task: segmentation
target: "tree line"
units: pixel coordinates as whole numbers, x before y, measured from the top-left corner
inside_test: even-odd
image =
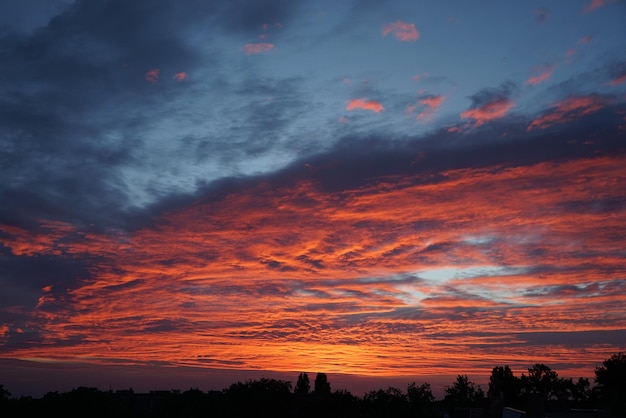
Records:
[[[0,384],[0,417],[52,415],[107,417],[242,417],[261,416],[284,417],[423,417],[467,417],[500,418],[505,407],[525,411],[527,416],[545,416],[550,413],[578,409],[597,409],[599,416],[626,417],[626,354],[620,352],[607,359],[596,369],[593,384],[586,378],[571,379],[559,377],[557,372],[544,364],[536,364],[519,376],[515,376],[509,366],[496,366],[492,370],[486,392],[466,375],[459,375],[444,391],[444,399],[435,399],[429,383],[409,383],[405,390],[395,387],[370,391],[359,397],[345,390],[332,390],[326,373],[317,373],[312,384],[307,373],[300,373],[293,388],[290,381],[264,378],[234,383],[222,390],[203,392],[197,389],[158,391],[142,394],[130,390],[102,391],[95,388],[79,387],[64,393],[50,392],[37,399],[30,397],[12,398],[10,392]]]

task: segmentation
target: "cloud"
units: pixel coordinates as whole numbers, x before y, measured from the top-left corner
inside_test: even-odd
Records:
[[[382,31],[382,35],[385,36],[392,34],[400,41],[406,42],[409,41],[414,41],[419,40],[420,34],[413,23],[407,23],[400,21],[389,23],[383,26]]]
[[[100,361],[167,364],[202,367],[208,359],[227,368],[293,370],[304,361],[333,361],[337,372],[413,373],[426,367],[455,372],[471,356],[487,374],[495,361],[514,344],[521,363],[556,344],[548,339],[514,334],[539,331],[552,332],[605,330],[622,304],[623,278],[618,274],[624,259],[617,249],[623,237],[623,190],[614,186],[624,181],[623,159],[626,149],[619,132],[607,130],[591,145],[572,142],[572,137],[592,137],[614,109],[582,115],[590,120],[584,126],[529,136],[513,121],[494,121],[514,133],[505,142],[485,131],[469,132],[462,142],[442,132],[391,143],[387,137],[350,136],[324,151],[275,172],[226,181],[198,191],[184,203],[153,216],[150,223],[130,231],[93,231],[65,223],[48,223],[27,229],[2,226],[3,271],[15,278],[65,265],[54,276],[39,274],[34,303],[24,305],[22,318],[0,312],[0,322],[8,327],[1,350],[4,357],[68,359],[97,354]],[[595,349],[597,341],[559,350],[562,361],[577,363]],[[29,272],[14,267],[49,260]],[[86,268],[70,270],[69,261],[82,263]],[[597,334],[609,346],[614,337]],[[419,358],[415,356],[415,341],[420,341]],[[474,97],[484,105],[485,93]],[[17,329],[28,329],[28,335],[18,335]]]
[[[156,68],[149,70],[145,75],[145,79],[149,82],[153,84],[157,82],[159,77],[159,72],[161,71],[157,68]]]
[[[461,113],[460,117],[464,119],[475,119],[474,127],[482,126],[485,122],[503,118],[515,105],[511,98],[517,88],[515,84],[511,82],[506,82],[495,88],[485,88],[470,97],[472,104],[469,109]]]
[[[587,44],[591,43],[593,38],[589,35],[587,35],[579,39],[577,43],[580,44]]]
[[[461,118],[465,119],[470,118],[475,120],[475,126],[477,127],[482,125],[486,122],[504,117],[514,106],[514,103],[510,100],[502,98],[497,98],[490,102],[485,103],[477,107],[468,109],[460,114]]]
[[[439,95],[431,95],[422,98],[418,100],[417,104],[413,105],[408,105],[405,110],[407,114],[411,115],[419,108],[421,108],[420,112],[416,115],[416,119],[421,120],[430,120],[436,111],[442,104],[446,97]]]
[[[348,103],[345,109],[349,111],[357,109],[368,110],[377,113],[381,113],[384,109],[383,105],[379,102],[374,100],[360,99],[351,99]]]
[[[625,73],[613,79],[609,82],[609,85],[614,86],[616,86],[622,84],[626,82],[626,73]]]
[[[527,130],[530,131],[537,128],[544,129],[552,126],[556,124],[561,124],[580,119],[582,117],[598,111],[606,106],[606,99],[595,95],[590,96],[580,96],[570,97],[552,105],[550,110],[542,116],[535,119],[528,125]]]
[[[606,4],[605,0],[591,0],[591,1],[585,8],[585,13],[589,13],[597,9],[606,5]]]
[[[263,53],[267,52],[271,50],[275,47],[274,44],[270,43],[248,43],[244,45],[244,50],[247,55],[250,55]]]
[[[187,77],[188,76],[186,72],[179,72],[174,74],[173,78],[178,81],[184,81]]]
[[[438,95],[435,96],[430,96],[423,98],[419,100],[419,103],[428,107],[431,109],[437,109],[443,102],[445,98],[442,96]]]
[[[527,79],[526,83],[528,84],[535,85],[547,80],[552,75],[554,70],[554,66],[542,66],[537,68],[532,72],[539,73],[532,76]]]
[[[53,346],[25,342],[17,348],[16,323],[8,323],[4,356],[73,358],[90,353],[107,353],[103,361],[159,362],[198,367],[197,354],[230,368],[292,370],[303,361],[334,360],[338,371],[362,373],[375,366],[381,374],[408,373],[439,362],[441,351],[455,360],[440,368],[453,371],[467,359],[467,351],[489,371],[492,362],[514,343],[523,361],[559,341],[526,336],[537,344],[524,344],[524,331],[603,330],[603,322],[616,320],[605,313],[620,306],[624,280],[613,273],[623,261],[615,249],[622,235],[603,233],[608,229],[622,232],[619,205],[626,196],[607,179],[623,180],[623,145],[617,135],[602,136],[608,150],[592,156],[579,154],[569,131],[534,139],[521,136],[504,145],[495,140],[478,149],[451,147],[446,136],[391,146],[385,138],[367,142],[357,137],[312,159],[313,170],[297,166],[228,186],[223,191],[199,194],[193,203],[162,214],[151,225],[123,235],[97,234],[82,236],[65,225],[49,225],[40,234],[6,230],[4,245],[12,249],[21,242],[40,242],[36,252],[18,256],[27,258],[67,254],[78,260],[90,260],[89,274],[70,288],[39,283],[43,298],[33,314],[47,321],[30,321]],[[599,340],[558,351],[564,361],[575,362]],[[411,164],[417,149],[427,153],[421,164]],[[419,359],[412,355],[417,336],[421,342]],[[601,341],[611,344],[613,337],[598,335]],[[356,366],[352,356],[363,349]],[[151,351],[137,341],[150,342]],[[351,180],[337,186],[338,178]]]

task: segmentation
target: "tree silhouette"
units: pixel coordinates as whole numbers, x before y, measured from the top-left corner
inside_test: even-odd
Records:
[[[558,378],[558,374],[548,366],[543,364],[535,364],[533,367],[528,369],[528,376],[522,374],[522,379],[526,389],[527,393],[534,394],[539,394],[546,398],[550,398],[557,384]]]
[[[502,412],[503,407],[507,406],[520,407],[520,400],[521,380],[513,375],[512,371],[507,364],[506,366],[497,366],[492,369],[489,383],[488,396],[490,404],[490,414],[499,416]]]
[[[451,387],[447,387],[445,390],[444,402],[449,406],[458,407],[477,407],[482,405],[485,398],[484,393],[480,387],[469,380],[467,375],[458,375],[455,381]]]
[[[314,384],[314,393],[319,396],[326,396],[330,395],[331,391],[330,383],[328,381],[327,377],[325,373],[317,373]]]
[[[603,361],[603,365],[595,369],[595,381],[598,385],[603,402],[610,408],[613,416],[626,416],[626,355],[623,351],[611,356],[610,358]]]
[[[310,383],[309,378],[307,373],[300,373],[295,387],[294,392],[297,395],[305,396],[309,394],[310,388]]]
[[[0,401],[5,401],[9,399],[11,395],[11,394],[8,390],[7,391],[1,383],[0,386]]]
[[[394,387],[390,387],[385,390],[381,389],[369,392],[364,397],[364,401],[367,405],[367,409],[373,413],[377,417],[397,417],[408,416],[409,410],[408,408],[407,397],[400,389]]]
[[[588,407],[592,396],[592,391],[589,380],[585,378],[580,377],[576,383],[572,383],[572,385],[570,389],[571,393],[572,400],[575,406],[580,407]]]
[[[413,383],[409,384],[407,390],[407,395],[408,399],[412,404],[422,406],[427,406],[433,403],[435,399],[432,393],[431,387],[429,383],[424,383],[418,387],[414,381]]]
[[[523,374],[521,378],[523,391],[527,401],[527,406],[530,411],[539,415],[543,415],[549,401],[556,399],[566,401],[569,397],[568,384],[567,380],[559,378],[557,372],[553,370],[548,366],[544,364],[536,364],[528,370],[528,376]]]

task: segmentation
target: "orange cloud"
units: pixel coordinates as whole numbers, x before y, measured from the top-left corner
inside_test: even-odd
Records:
[[[539,72],[539,74],[529,77],[526,82],[528,84],[535,85],[540,83],[548,79],[553,73],[554,69],[553,65],[548,67],[540,67],[535,70],[535,72]]]
[[[431,119],[436,110],[440,107],[444,100],[444,96],[426,96],[428,97],[421,98],[416,105],[408,104],[405,110],[407,114],[412,115],[415,110],[421,106],[423,110],[422,110],[417,114],[416,119],[421,120],[425,120],[427,121]]]
[[[244,45],[244,50],[247,55],[250,55],[263,53],[267,52],[271,50],[275,47],[274,44],[270,43],[248,43]]]
[[[187,77],[187,73],[185,72],[180,72],[175,74],[174,74],[173,78],[178,81],[182,81],[186,79]]]
[[[432,109],[436,109],[437,108],[441,105],[445,98],[442,96],[431,96],[419,100],[419,103],[428,107]]]
[[[85,254],[96,260],[92,276],[72,288],[44,286],[29,329],[40,322],[42,343],[37,345],[4,344],[2,356],[21,358],[88,359],[101,362],[164,363],[172,365],[287,371],[298,370],[302,364],[322,364],[332,372],[383,376],[470,371],[488,375],[496,360],[504,357],[516,364],[531,364],[535,360],[577,363],[593,371],[594,363],[616,348],[599,344],[570,348],[560,342],[530,345],[524,332],[556,332],[625,329],[626,316],[622,314],[626,296],[622,283],[623,257],[617,250],[626,224],[626,210],[598,210],[596,205],[626,199],[625,191],[614,185],[626,182],[622,156],[520,165],[447,170],[428,183],[421,174],[379,179],[331,193],[313,181],[294,181],[289,186],[261,183],[207,202],[203,201],[163,215],[153,226],[120,235],[83,235],[64,224],[48,224],[39,234],[3,227],[2,238],[14,254]],[[14,244],[22,248],[30,239],[35,243],[28,252],[14,251]],[[9,325],[0,324],[1,338],[10,339]]]
[[[400,41],[406,42],[409,41],[415,41],[420,38],[420,33],[416,28],[414,24],[405,23],[401,21],[396,21],[398,22],[389,23],[383,26],[382,33],[383,36],[387,36],[391,33]]]
[[[349,111],[357,109],[368,110],[377,113],[382,112],[384,109],[383,105],[378,101],[362,99],[354,99],[349,101],[346,108]]]
[[[386,178],[331,193],[313,181],[294,181],[289,186],[263,183],[162,215],[153,226],[117,236],[82,235],[78,243],[71,238],[81,234],[64,224],[49,224],[39,234],[4,227],[2,237],[11,250],[32,240],[36,243],[27,254],[59,252],[94,256],[93,276],[70,289],[45,286],[29,327],[41,320],[41,345],[3,345],[2,356],[21,358],[88,359],[101,362],[164,363],[172,365],[286,371],[299,370],[302,364],[321,364],[331,373],[352,373],[378,376],[470,372],[488,375],[496,359],[505,358],[514,364],[530,364],[534,361],[574,362],[591,369],[614,348],[600,344],[570,348],[558,341],[552,345],[530,345],[524,332],[556,332],[625,329],[626,317],[622,314],[626,296],[620,284],[624,257],[616,251],[626,224],[626,211],[580,208],[581,202],[623,201],[626,192],[615,185],[626,181],[620,156],[518,166],[497,166],[447,170],[428,183],[421,174]],[[1,338],[11,338],[7,325],[0,325]]]
[[[461,113],[461,118],[470,118],[475,120],[475,125],[476,127],[480,126],[486,122],[504,117],[514,105],[513,101],[503,98],[499,98],[486,103],[478,107],[469,109]]]
[[[153,84],[157,82],[159,77],[159,75],[160,69],[159,71],[158,67],[147,72],[145,76],[145,79],[149,82]]]
[[[526,129],[530,131],[536,128],[544,129],[556,124],[560,124],[572,121],[584,116],[595,112],[603,108],[606,104],[604,99],[596,96],[584,96],[582,97],[570,97],[551,106],[552,109],[546,114],[532,121]]]

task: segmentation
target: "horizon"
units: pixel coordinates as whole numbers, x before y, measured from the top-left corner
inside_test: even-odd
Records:
[[[171,0],[32,0],[0,3],[0,115],[0,376],[9,376],[1,384],[24,391],[45,381],[81,386],[80,379],[136,379],[160,386],[205,372],[215,383],[251,370],[276,376],[301,369],[344,378],[347,385],[413,376],[488,376],[492,367],[506,365],[519,372],[539,362],[567,377],[591,377],[595,366],[626,345],[626,0],[577,0],[472,3],[407,1]]]
[[[144,366],[128,368],[121,365],[108,365],[73,362],[61,363],[39,363],[35,365],[25,360],[12,360],[0,359],[0,366],[12,373],[6,376],[13,384],[13,388],[4,386],[11,394],[11,398],[29,397],[40,398],[46,394],[56,392],[63,393],[82,387],[96,388],[102,391],[117,391],[132,390],[136,393],[149,393],[153,391],[189,390],[196,389],[204,392],[225,390],[234,383],[265,378],[291,382],[294,389],[299,373],[307,373],[312,382],[318,371],[275,372],[264,370],[249,370],[207,369],[191,367]],[[491,370],[485,374],[469,374],[461,372],[449,375],[387,376],[388,377],[327,374],[332,391],[345,390],[358,397],[362,397],[369,392],[394,387],[404,391],[412,383],[420,384],[428,383],[436,400],[442,400],[445,394],[445,388],[452,385],[458,375],[466,375],[470,381],[476,384],[487,394]],[[577,375],[565,375],[547,364],[560,378],[576,380],[580,378],[588,379],[591,387],[595,386],[594,377],[595,368],[589,373]],[[528,369],[539,363],[534,363],[521,370],[512,369],[513,375],[517,377],[528,374]],[[32,368],[46,369],[33,373],[27,371]],[[604,359],[597,362],[597,367],[601,366]],[[507,363],[493,366],[508,366]]]

